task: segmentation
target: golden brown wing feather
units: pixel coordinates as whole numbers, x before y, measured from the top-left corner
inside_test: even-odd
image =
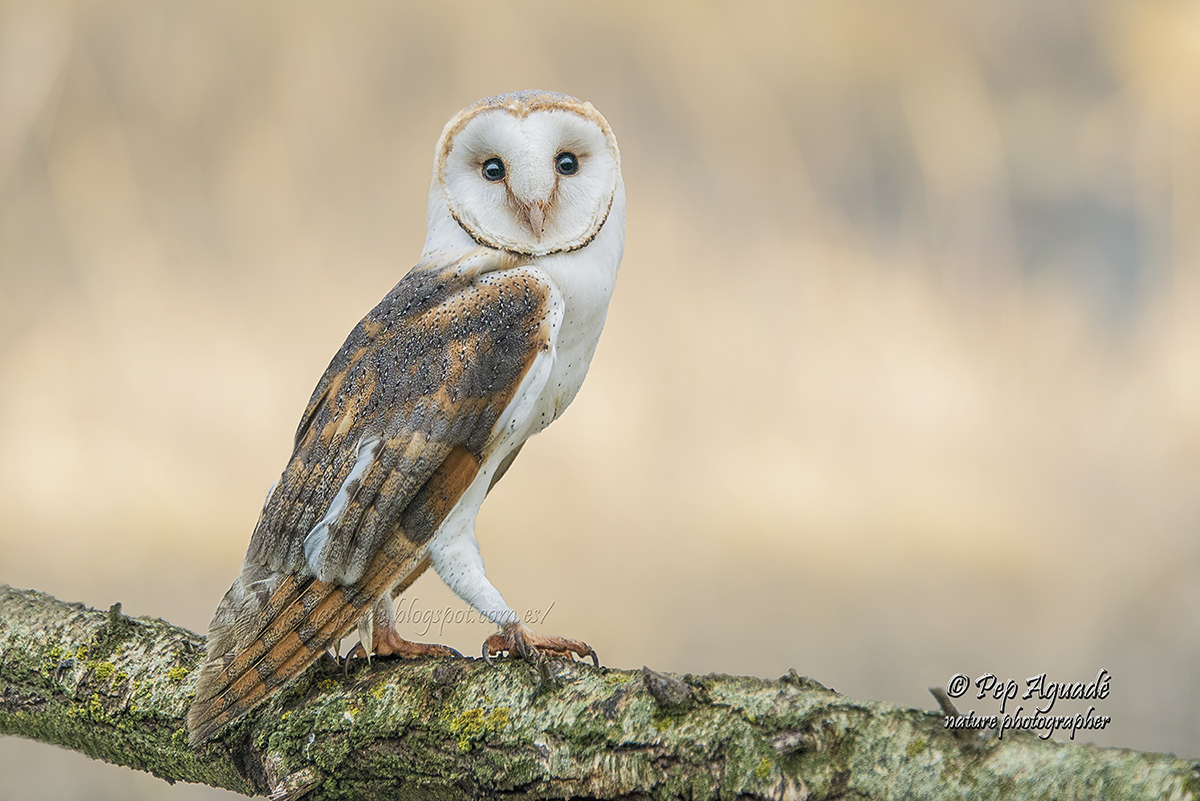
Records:
[[[538,354],[549,347],[550,288],[506,257],[486,251],[455,266],[418,265],[355,327],[317,385],[298,427],[293,455],[266,502],[255,529],[241,573],[219,605],[210,626],[208,652],[188,719],[193,744],[203,741],[287,683],[354,627],[359,617],[398,580],[425,565],[427,543],[478,472],[497,423]]]

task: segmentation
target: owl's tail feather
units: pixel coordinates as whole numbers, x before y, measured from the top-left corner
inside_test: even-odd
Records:
[[[246,647],[211,651],[201,669],[195,699],[187,715],[191,745],[202,743],[222,728],[248,712],[279,688],[293,679],[350,631],[375,600],[383,595],[400,574],[402,565],[381,548],[360,581],[352,585],[340,585],[307,578],[286,577],[271,595],[263,614],[258,610],[249,610],[255,620],[271,620]],[[231,642],[232,633],[219,637],[210,636],[210,642]]]

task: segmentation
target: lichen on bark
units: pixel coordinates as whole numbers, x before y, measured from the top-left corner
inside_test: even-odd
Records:
[[[845,697],[795,673],[777,681],[717,675],[699,676],[618,670],[565,661],[548,662],[549,681],[527,662],[504,661],[491,669],[478,659],[376,660],[345,675],[331,660],[316,664],[297,682],[198,750],[188,748],[184,722],[204,638],[160,620],[124,617],[117,604],[106,613],[0,585],[0,732],[53,743],[174,781],[200,782],[244,793],[306,799],[643,798],[733,799],[878,798],[1187,799],[1200,789],[1200,764],[1170,756],[1041,740],[1030,734],[1006,734],[1002,740],[957,736],[943,727],[943,715]]]

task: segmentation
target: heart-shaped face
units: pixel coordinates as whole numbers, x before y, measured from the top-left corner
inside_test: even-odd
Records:
[[[616,194],[620,171],[620,156],[614,136],[604,118],[591,105],[566,95],[544,92],[520,92],[482,100],[461,112],[446,126],[438,145],[435,169],[451,214],[460,226],[480,244],[515,253],[536,256],[579,249],[589,243],[604,225]]]

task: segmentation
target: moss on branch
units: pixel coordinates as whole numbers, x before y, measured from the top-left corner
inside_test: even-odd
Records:
[[[188,749],[184,722],[204,638],[158,619],[124,617],[118,605],[105,612],[0,585],[0,732],[52,743],[175,781],[199,782],[243,793],[305,799],[634,798],[774,798],[1059,799],[1063,798],[1186,799],[1200,796],[1200,764],[1162,755],[1041,740],[1028,733],[1006,733],[1002,740],[957,736],[943,727],[943,715],[850,698],[794,674],[777,681],[725,676],[670,676],[645,670],[625,671],[555,661],[548,664],[553,680],[539,688],[539,671],[511,660],[490,669],[479,660],[377,661],[346,676],[331,662],[316,664],[296,683],[199,750]]]

